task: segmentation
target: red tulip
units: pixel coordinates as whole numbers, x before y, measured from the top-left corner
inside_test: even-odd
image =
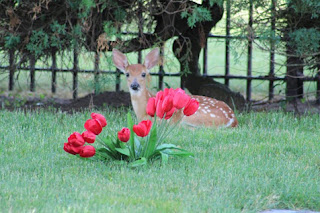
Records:
[[[155,98],[153,97],[151,98],[149,98],[146,109],[147,114],[151,116],[152,117],[154,117],[155,111],[156,111]]]
[[[121,131],[118,132],[118,139],[123,142],[127,142],[130,138],[130,130],[127,128],[122,128]]]
[[[88,158],[94,156],[96,151],[94,147],[90,145],[86,146],[84,146],[81,150],[79,154],[80,154],[81,157]]]
[[[164,97],[162,104],[162,108],[165,113],[169,112],[173,107],[173,99],[172,95],[168,95]]]
[[[150,131],[152,126],[152,122],[149,120],[144,120],[140,122],[141,125],[145,125],[147,129],[147,135],[148,135]]]
[[[186,105],[189,101],[190,100],[190,96],[186,94],[185,93],[184,91],[179,88],[181,90],[177,90],[177,91],[174,96],[173,101],[173,105],[178,109],[180,109],[186,106]]]
[[[99,121],[95,119],[89,119],[85,122],[84,127],[85,129],[89,131],[90,131],[96,135],[100,134],[102,130],[102,127]]]
[[[75,132],[71,134],[68,138],[68,143],[71,143],[69,144],[76,147],[83,146],[85,142],[85,141],[81,134],[79,132]]]
[[[86,131],[82,133],[82,137],[84,138],[85,142],[90,143],[94,143],[96,138],[96,135],[90,131]]]
[[[94,119],[98,120],[103,128],[104,127],[108,124],[107,123],[106,118],[102,115],[97,113],[91,113],[91,118]]]
[[[176,112],[176,108],[174,106],[170,111],[166,113],[165,118],[166,120],[170,119],[175,112]]]
[[[164,103],[162,101],[158,101],[156,108],[156,113],[157,117],[162,118],[164,117],[164,113],[165,113],[162,107],[162,103]]]
[[[147,136],[148,135],[150,131],[152,126],[152,122],[149,120],[143,120],[145,121],[141,121],[138,125],[133,125],[133,130],[138,136],[143,137]]]
[[[168,95],[173,95],[175,93],[174,89],[171,88],[167,89],[169,88],[165,88],[163,92],[163,95],[164,97]]]
[[[163,91],[158,91],[160,92],[157,92],[155,100],[155,104],[157,107],[158,102],[163,100]]]
[[[185,107],[183,111],[184,115],[189,116],[193,115],[198,109],[199,107],[199,102],[195,99],[190,99],[190,101],[188,103]]]
[[[73,146],[69,143],[64,143],[64,150],[69,153],[74,155],[79,154],[79,153],[83,147],[84,146],[75,147]]]

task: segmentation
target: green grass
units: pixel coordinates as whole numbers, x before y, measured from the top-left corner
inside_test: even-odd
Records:
[[[177,129],[169,136],[168,141],[195,153],[195,159],[169,159],[169,164],[161,167],[158,162],[146,168],[130,169],[126,166],[109,161],[105,163],[84,161],[63,151],[63,144],[73,131],[83,131],[83,122],[91,116],[89,111],[71,114],[42,111],[38,112],[0,111],[0,124],[1,128],[0,139],[0,212],[159,212],[257,212],[261,210],[274,208],[287,209],[301,209],[320,210],[320,153],[319,132],[320,120],[319,115],[311,115],[299,118],[278,112],[242,114],[238,116],[240,125],[237,129],[197,129],[193,131],[183,128]],[[115,133],[126,123],[124,110],[107,110],[99,112],[107,116],[108,124],[107,129]]]

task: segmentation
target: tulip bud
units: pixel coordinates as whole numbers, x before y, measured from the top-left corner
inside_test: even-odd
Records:
[[[152,126],[152,122],[149,120],[143,120],[145,121],[141,121],[138,125],[133,125],[133,130],[138,136],[143,137],[147,136],[148,135],[150,131]]]
[[[102,130],[102,127],[99,121],[95,119],[89,119],[85,122],[84,127],[85,129],[89,131],[90,131],[96,135],[100,134]]]
[[[165,113],[169,112],[172,108],[173,106],[173,99],[172,95],[169,95],[165,97],[162,103],[162,108]]]
[[[104,127],[108,124],[107,123],[106,118],[102,115],[97,113],[91,113],[91,118],[94,119],[98,120],[103,128]]]
[[[94,147],[89,145],[88,146],[84,146],[81,150],[79,154],[80,154],[81,157],[88,158],[94,156],[96,151]]]
[[[90,143],[94,143],[96,138],[96,135],[90,131],[86,131],[82,133],[82,137],[84,138],[85,142]]]
[[[152,117],[154,117],[154,115],[156,111],[155,98],[153,97],[151,98],[149,98],[146,109],[147,114],[151,116]]]
[[[127,142],[130,138],[130,130],[127,128],[122,128],[121,131],[118,132],[118,139],[123,142]]]
[[[183,111],[184,115],[189,116],[193,115],[198,109],[199,107],[199,102],[195,99],[190,99],[190,101],[188,103],[185,107]]]
[[[80,146],[83,146],[85,142],[84,138],[82,136],[79,132],[75,132],[71,134],[68,138],[68,143],[71,143],[69,144],[76,147]]]
[[[181,109],[186,106],[186,105],[189,101],[190,100],[190,96],[186,94],[185,93],[184,91],[180,89],[181,90],[176,90],[179,91],[175,93],[173,100],[173,104],[175,108],[180,109]]]

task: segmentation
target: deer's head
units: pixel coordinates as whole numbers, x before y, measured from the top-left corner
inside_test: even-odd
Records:
[[[117,49],[113,49],[112,54],[113,52],[113,61],[116,67],[126,75],[127,80],[127,84],[131,95],[140,95],[142,91],[146,90],[146,84],[149,78],[150,78],[150,74],[149,72],[152,68],[158,64],[159,60],[159,49],[157,48],[148,53],[143,64],[134,64],[130,65],[128,62],[127,57]]]

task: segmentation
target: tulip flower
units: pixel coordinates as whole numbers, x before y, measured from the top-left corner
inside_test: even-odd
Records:
[[[73,146],[69,143],[64,143],[64,150],[69,153],[74,155],[79,154],[79,153],[83,147],[84,146],[75,147]]]
[[[81,134],[79,132],[75,132],[71,134],[68,138],[68,143],[71,143],[69,144],[76,147],[83,146],[85,142],[85,141]]]
[[[90,131],[86,131],[82,133],[82,137],[83,137],[85,142],[90,143],[94,143],[96,138],[96,135]]]
[[[118,133],[118,139],[123,142],[127,142],[130,138],[130,130],[127,128],[122,128]]]
[[[106,118],[102,115],[97,113],[91,113],[91,118],[94,119],[98,120],[103,128],[104,127],[108,124],[107,123]]]
[[[155,98],[153,97],[151,98],[149,98],[146,109],[147,114],[151,116],[152,117],[154,117],[154,115],[156,111]]]
[[[169,112],[173,107],[173,99],[172,95],[166,95],[168,96],[164,97],[162,104],[162,108],[165,113]]]
[[[84,146],[81,150],[79,154],[80,154],[81,157],[88,158],[94,156],[96,151],[94,147],[90,145],[86,146]]]
[[[186,94],[185,93],[184,91],[180,89],[181,90],[176,90],[179,91],[175,93],[173,100],[173,104],[175,108],[180,109],[181,109],[186,106],[186,105],[189,101],[190,100],[190,96]]]
[[[145,125],[147,129],[147,136],[150,131],[152,126],[152,122],[149,120],[144,120],[140,122],[141,125]]]
[[[143,137],[147,136],[148,135],[150,131],[152,126],[152,122],[149,120],[143,120],[145,121],[141,121],[138,125],[133,125],[133,130],[138,136]]]
[[[164,113],[165,113],[163,109],[162,108],[162,101],[158,101],[158,103],[156,107],[156,113],[157,117],[162,118],[164,117]]]
[[[190,101],[188,103],[185,107],[183,111],[184,115],[189,116],[193,115],[198,109],[199,107],[199,102],[195,99],[190,99]]]
[[[170,119],[175,112],[176,112],[176,108],[175,107],[171,107],[173,108],[168,112],[166,113],[165,118],[166,120]]]
[[[157,107],[158,102],[162,101],[164,97],[163,96],[163,91],[158,91],[160,92],[157,92],[155,99],[155,104]]]
[[[94,119],[89,119],[85,122],[84,127],[85,129],[89,131],[90,131],[96,135],[100,134],[102,130],[102,128],[101,124],[98,120]]]

